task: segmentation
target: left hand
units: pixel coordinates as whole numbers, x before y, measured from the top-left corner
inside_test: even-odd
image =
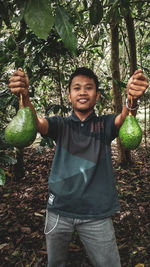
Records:
[[[148,81],[147,79],[142,72],[142,71],[143,70],[140,69],[136,70],[129,80],[127,86],[128,101],[131,102],[131,98],[135,101],[139,99],[144,93],[148,87]]]

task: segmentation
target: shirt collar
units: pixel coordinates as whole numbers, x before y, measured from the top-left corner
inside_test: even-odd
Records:
[[[72,113],[69,118],[71,118],[69,119],[77,122],[81,122],[81,121],[76,115],[73,110]],[[96,117],[95,111],[93,111],[84,121],[84,122],[89,120],[94,117]]]

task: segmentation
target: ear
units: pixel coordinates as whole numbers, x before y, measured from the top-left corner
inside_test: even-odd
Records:
[[[97,102],[100,97],[100,92],[97,92],[96,95],[96,100]]]
[[[69,93],[68,91],[67,96],[70,103],[71,103],[70,91]]]

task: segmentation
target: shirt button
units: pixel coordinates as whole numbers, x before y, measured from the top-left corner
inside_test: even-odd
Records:
[[[84,125],[84,123],[81,123],[81,127],[85,126]]]

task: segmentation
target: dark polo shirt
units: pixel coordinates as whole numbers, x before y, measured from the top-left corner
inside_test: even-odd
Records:
[[[63,216],[82,219],[95,218],[104,218],[112,215],[120,209],[113,172],[111,157],[111,141],[119,134],[114,123],[116,115],[106,115],[98,116],[93,112],[83,123],[73,112],[71,116],[65,118],[58,116],[47,118],[49,125],[48,136],[52,138],[56,141],[56,148],[49,180],[49,197],[47,205],[48,210],[52,211]]]

